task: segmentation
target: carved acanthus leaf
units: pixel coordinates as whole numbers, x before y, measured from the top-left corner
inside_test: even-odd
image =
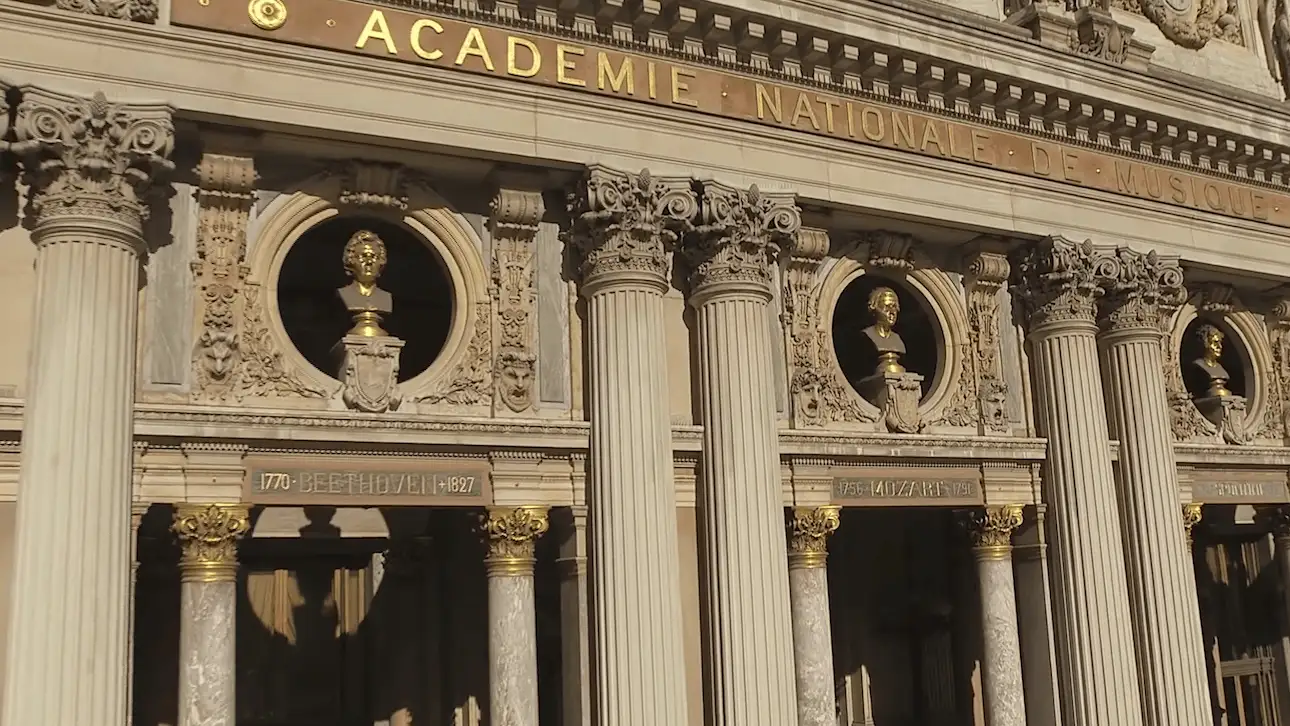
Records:
[[[967,316],[972,345],[968,347],[971,353],[964,365],[974,369],[977,388],[978,412],[987,432],[1007,433],[1010,429],[1007,407],[1008,387],[1003,377],[1001,359],[1001,335],[999,323],[999,294],[1010,273],[1010,266],[1004,253],[978,252],[970,258],[965,282],[967,290]]]
[[[537,540],[549,530],[549,516],[546,508],[539,506],[521,506],[512,508],[491,508],[483,517],[482,525],[488,548],[488,559],[494,561],[532,561],[535,557]]]
[[[827,556],[827,538],[840,527],[840,506],[823,506],[814,508],[806,507],[798,507],[791,510],[787,526],[789,558],[790,564],[802,567],[818,567],[823,565]]]
[[[1104,291],[1105,281],[1113,277],[1117,264],[1113,256],[1095,247],[1091,241],[1074,241],[1054,235],[1021,248],[1012,257],[1014,291],[1032,329],[1049,324],[1073,321],[1093,323],[1095,319],[1095,303]]]
[[[386,164],[356,160],[350,160],[331,165],[324,174],[339,180],[340,186],[337,202],[343,206],[389,210],[401,212],[409,208],[410,191],[413,185],[422,182],[420,175],[414,171],[396,164]]]
[[[243,318],[240,344],[241,358],[236,385],[236,395],[241,396],[263,397],[278,396],[297,396],[319,398],[326,396],[324,391],[302,380],[295,371],[289,370],[264,317],[261,285],[248,283],[243,286]]]
[[[544,210],[541,191],[500,189],[493,200],[490,221],[493,236],[492,285],[497,314],[499,336],[494,365],[494,378],[497,398],[512,411],[519,413],[533,406],[536,359],[533,328],[535,293],[533,278],[534,241]]]
[[[138,230],[148,214],[147,190],[159,174],[174,169],[169,157],[175,144],[171,107],[163,105],[123,105],[109,103],[101,92],[88,99],[24,86],[14,125],[16,140],[10,147],[22,160],[25,176],[33,191],[30,202],[38,226],[58,218],[90,216],[115,220],[131,230]]]
[[[863,233],[859,238],[857,250],[869,270],[890,272],[902,274],[913,270],[915,266],[913,258],[913,252],[917,243],[916,238],[907,234],[883,230]]]
[[[959,513],[959,522],[971,538],[974,547],[996,549],[1010,547],[1012,535],[1022,524],[1024,520],[1022,504],[1008,504],[997,506],[989,506],[979,509],[963,511]]]
[[[570,198],[570,211],[573,218],[572,240],[580,252],[584,288],[613,273],[646,274],[656,285],[665,286],[669,279],[671,252],[679,237],[691,228],[698,211],[697,199],[690,180],[653,177],[647,170],[632,174],[593,164],[588,169],[579,189]]]
[[[188,576],[201,572],[227,572],[237,566],[237,543],[250,529],[248,509],[246,505],[232,504],[181,504],[175,510],[172,529],[179,539],[182,547],[180,566]]]
[[[786,194],[763,194],[755,185],[747,190],[736,189],[713,181],[706,181],[702,183],[701,222],[685,246],[685,252],[690,268],[690,290],[697,292],[711,285],[730,283],[749,284],[770,291],[772,272],[781,252],[791,241],[801,225],[801,216],[793,196]]]
[[[1100,302],[1100,322],[1107,330],[1146,329],[1162,332],[1169,315],[1187,298],[1183,284],[1183,272],[1176,257],[1163,257],[1152,251],[1144,253],[1125,248],[1117,248],[1114,253],[1115,267],[1104,271],[1106,278],[1103,284],[1105,295]]]
[[[445,403],[464,406],[485,404],[491,400],[492,381],[490,324],[492,302],[484,299],[475,305],[474,318],[471,328],[467,333],[470,337],[464,357],[455,369],[448,383],[434,392],[421,396],[417,400],[432,403]]]

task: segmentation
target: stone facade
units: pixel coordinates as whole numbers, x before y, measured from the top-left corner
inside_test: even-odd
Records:
[[[1290,725],[1290,648],[1240,652],[1213,599],[1239,586],[1218,563],[1243,546],[1244,567],[1286,578],[1290,497],[1290,145],[1290,4],[1281,0],[1120,0],[1099,4],[958,0],[875,2],[500,4],[258,0],[251,3],[0,0],[0,499],[0,611],[8,621],[0,725],[89,722],[111,726],[343,723],[520,726],[893,726],[1186,726],[1251,724],[1227,695],[1257,660],[1263,723]]]

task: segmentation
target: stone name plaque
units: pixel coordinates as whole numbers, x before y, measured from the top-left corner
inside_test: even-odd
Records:
[[[324,465],[314,466],[292,464],[279,466],[252,465],[245,485],[247,501],[258,504],[361,506],[482,506],[492,502],[487,468],[445,465],[425,468],[409,468]]]
[[[877,477],[838,477],[833,482],[832,502],[844,506],[977,506],[985,504],[980,483],[977,479],[955,478]]]
[[[1246,478],[1226,477],[1194,482],[1192,486],[1192,500],[1201,503],[1269,503],[1290,503],[1290,496],[1284,476],[1274,478],[1270,477]]]

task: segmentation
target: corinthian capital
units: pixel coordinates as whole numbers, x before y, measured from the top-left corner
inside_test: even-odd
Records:
[[[1070,322],[1094,324],[1096,303],[1104,291],[1103,285],[1117,265],[1114,257],[1097,248],[1090,241],[1076,242],[1056,235],[1028,245],[1014,252],[1012,275],[1015,293],[1021,301],[1032,330],[1049,325]]]
[[[531,575],[536,558],[536,540],[549,530],[548,508],[544,506],[523,505],[515,507],[489,509],[483,520],[483,529],[487,539],[488,553],[486,559],[486,567],[491,574],[504,576]]]
[[[770,293],[771,271],[782,249],[790,245],[801,224],[801,216],[792,194],[762,194],[755,185],[746,191],[709,181],[702,184],[701,224],[696,230],[693,242],[686,247],[686,255],[690,264],[690,281],[692,292],[698,293],[724,283],[751,285]]]
[[[248,506],[241,504],[180,504],[175,511],[172,529],[179,538],[182,548],[180,567],[183,580],[203,582],[231,581],[235,578],[237,565],[237,543],[249,530]]]
[[[1105,329],[1113,331],[1134,330],[1138,329],[1161,333],[1165,318],[1185,301],[1186,293],[1183,286],[1183,272],[1176,257],[1161,257],[1153,251],[1144,253],[1120,247],[1114,254],[1116,265],[1104,283],[1106,293],[1100,302],[1100,322]]]
[[[816,568],[824,566],[827,558],[827,538],[840,527],[840,507],[831,505],[816,508],[802,507],[793,509],[788,520],[788,543],[790,568]]]
[[[56,0],[56,7],[63,10],[105,17],[121,20],[130,20],[138,22],[154,23],[158,15],[158,0]]]
[[[574,220],[573,236],[582,257],[581,268],[584,280],[584,293],[598,284],[618,276],[644,281],[662,288],[668,285],[671,252],[680,235],[690,229],[698,210],[696,197],[689,179],[653,177],[646,169],[635,175],[594,164],[588,169],[581,186],[572,198],[570,207]]]
[[[1011,556],[1011,541],[1013,533],[1024,521],[1022,504],[1008,504],[997,506],[990,506],[977,510],[967,510],[959,513],[960,522],[971,538],[974,552],[979,559],[1006,559]]]
[[[87,99],[24,86],[16,114],[14,151],[20,156],[31,192],[37,228],[67,217],[92,217],[114,222],[136,234],[147,214],[146,191],[158,173],[174,169],[168,158],[175,144],[171,108],[163,104],[123,105],[109,103],[101,92]]]

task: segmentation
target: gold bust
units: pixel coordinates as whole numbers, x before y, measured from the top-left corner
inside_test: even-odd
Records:
[[[873,344],[879,356],[878,374],[900,374],[905,372],[905,368],[899,363],[899,357],[906,352],[903,341],[898,333],[894,330],[900,311],[900,302],[896,293],[891,287],[876,287],[870,294],[868,300],[868,309],[874,317],[874,324],[864,329],[864,333]]]
[[[1229,374],[1221,364],[1220,359],[1223,351],[1224,335],[1220,329],[1210,324],[1204,324],[1198,329],[1197,335],[1203,345],[1203,352],[1202,357],[1193,361],[1192,365],[1201,371],[1209,380],[1209,387],[1206,394],[1209,397],[1223,397],[1232,395],[1231,391],[1225,385],[1229,379]]]
[[[376,233],[366,230],[360,230],[353,235],[346,244],[343,253],[343,264],[353,283],[337,291],[349,311],[354,315],[355,324],[348,334],[369,337],[378,337],[388,335],[380,326],[381,316],[392,311],[392,297],[390,293],[377,286],[376,282],[387,262],[387,252],[384,243]]]

